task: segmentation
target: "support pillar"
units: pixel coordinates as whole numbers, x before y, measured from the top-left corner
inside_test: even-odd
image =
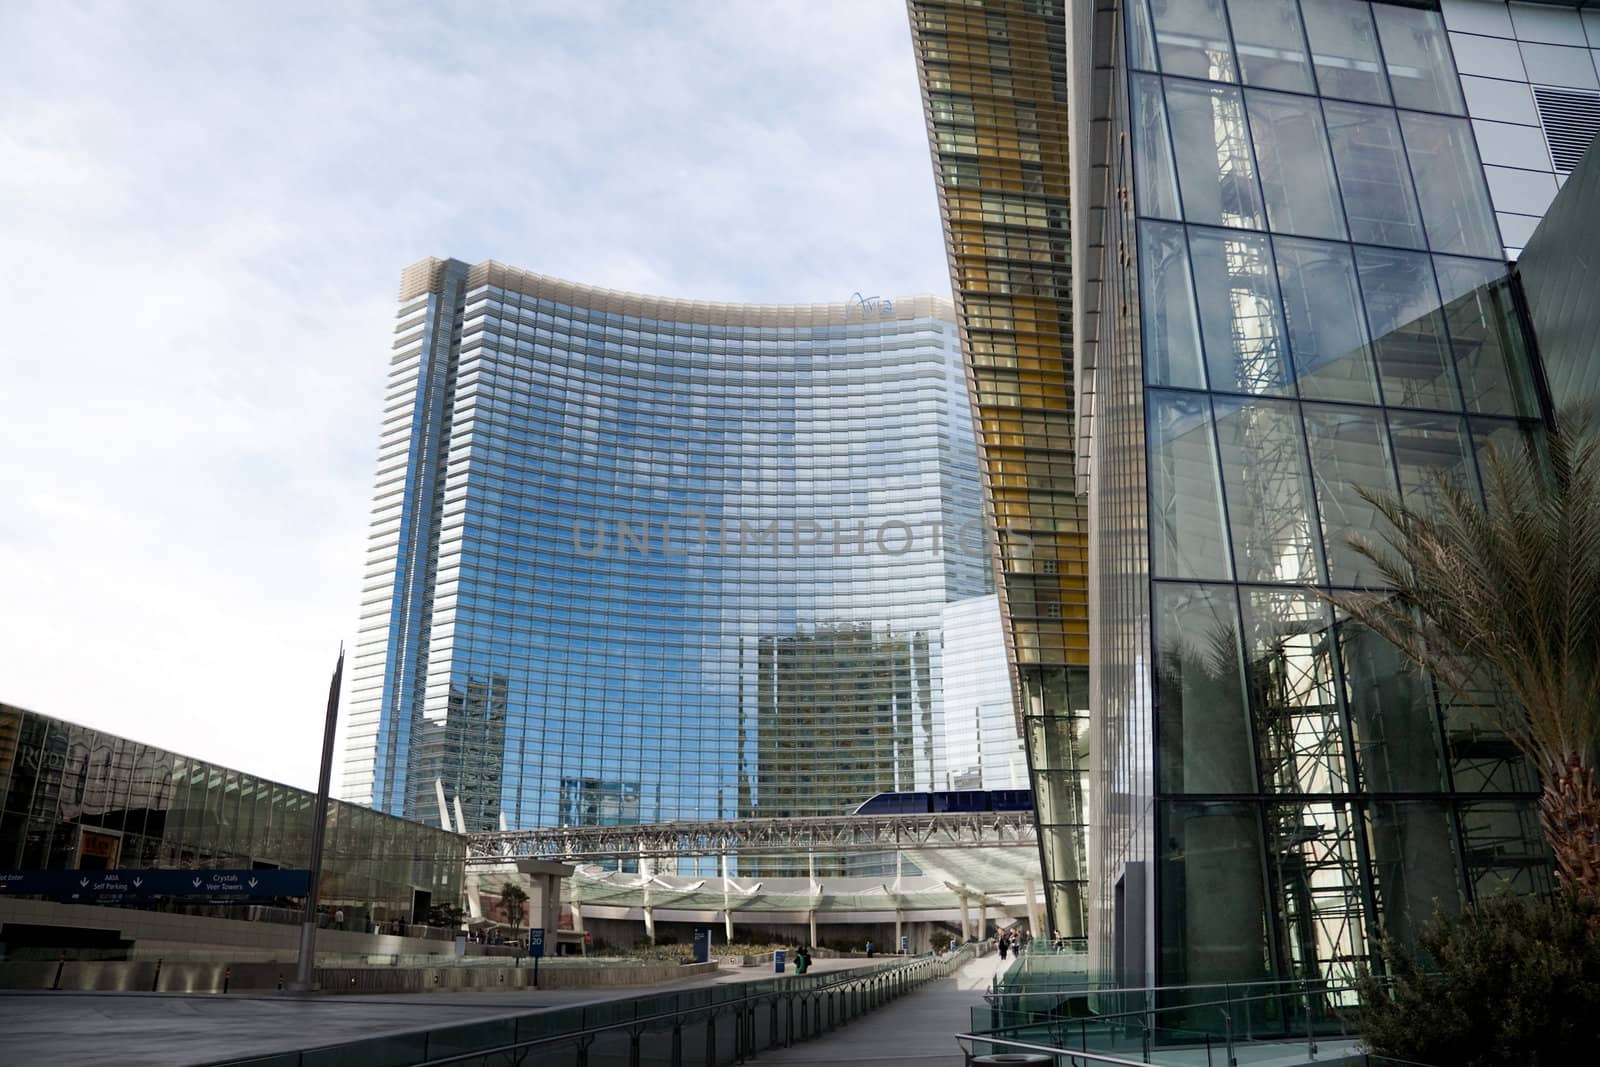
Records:
[[[583,919],[581,903],[575,900],[570,902],[569,908],[573,924],[573,928],[574,932],[580,934],[584,933]]]
[[[903,910],[898,908],[895,910],[895,939],[892,951],[899,952],[903,934]]]
[[[656,939],[653,907],[649,906],[645,906],[643,910],[646,938],[652,945],[655,944]]]
[[[1048,936],[1049,931],[1045,931],[1034,880],[1030,879],[1024,879],[1025,895],[1030,934],[1036,938],[1042,938]]]
[[[808,943],[811,947],[817,947],[817,925],[816,912],[814,909],[808,912],[809,928],[809,935],[810,939]]]
[[[725,936],[726,943],[732,944],[734,935],[733,922],[731,911],[731,881],[729,873],[729,863],[727,854],[724,852],[721,856],[721,868],[723,885]]]
[[[963,894],[960,899],[962,943],[972,941],[971,925],[968,898]]]

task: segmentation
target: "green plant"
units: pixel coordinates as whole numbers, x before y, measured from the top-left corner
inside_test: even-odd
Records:
[[[930,935],[930,946],[937,952],[945,952],[954,940],[954,935],[944,929],[935,929]]]
[[[1361,495],[1390,523],[1382,543],[1354,534],[1350,543],[1371,561],[1394,592],[1321,594],[1394,644],[1447,689],[1459,694],[1490,693],[1497,724],[1536,766],[1542,778],[1541,820],[1564,892],[1600,906],[1600,797],[1593,766],[1600,747],[1600,444],[1586,410],[1563,411],[1539,447],[1532,439],[1518,449],[1488,448],[1481,464],[1484,499],[1461,481],[1436,473],[1424,492],[1406,502],[1389,493],[1361,490]]]
[[[1505,895],[1490,898],[1458,915],[1435,914],[1420,932],[1421,957],[1387,938],[1383,947],[1392,977],[1387,982],[1364,974],[1357,982],[1365,1007],[1361,1015],[1361,1036],[1366,1047],[1375,1054],[1452,1067],[1549,1067],[1590,1061],[1600,1042],[1600,909],[1564,894],[1553,899]]]

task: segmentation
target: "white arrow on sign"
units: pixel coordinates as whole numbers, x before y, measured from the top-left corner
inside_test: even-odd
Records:
[[[200,887],[203,881],[199,878],[193,878],[192,881],[192,885],[196,888]]]
[[[136,876],[131,883],[137,888],[142,886],[143,882],[142,878]]]
[[[81,878],[80,881],[80,887],[86,887],[90,884],[90,880],[87,878]]]
[[[258,879],[252,877],[247,883],[249,887],[253,888],[258,885]]]

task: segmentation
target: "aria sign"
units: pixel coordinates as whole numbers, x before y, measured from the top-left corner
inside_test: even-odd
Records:
[[[855,292],[846,303],[846,316],[848,317],[858,308],[863,318],[888,318],[892,316],[894,311],[894,304],[891,299],[875,296],[865,297],[859,292]]]

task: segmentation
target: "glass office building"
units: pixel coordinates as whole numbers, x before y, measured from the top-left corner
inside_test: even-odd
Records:
[[[316,794],[27,710],[0,703],[0,871],[202,869],[306,871],[310,866],[311,820]],[[459,905],[466,854],[465,840],[444,830],[334,801],[327,817],[321,904],[346,911],[353,926],[395,919],[424,920],[431,905]]]
[[[427,260],[405,271],[390,373],[362,621],[351,692],[344,796],[387,812],[428,819],[459,814],[466,830],[844,813],[877,791],[942,788],[947,780],[941,630],[945,606],[992,591],[973,432],[951,307],[931,297],[795,306],[747,306],[652,298],[583,286],[491,263]]]
[[[1492,892],[1547,889],[1550,880],[1535,809],[1536,777],[1485,712],[1486,693],[1441,693],[1383,642],[1333,611],[1311,589],[1372,588],[1380,581],[1346,537],[1378,532],[1379,518],[1357,487],[1388,490],[1426,507],[1434,473],[1476,488],[1481,450],[1538,431],[1544,414],[1538,380],[1444,20],[1430,4],[1321,0],[1106,0],[1072,6],[1074,197],[1078,458],[1091,516],[1094,894],[1091,934],[1098,967],[1126,985],[1335,978],[1373,964],[1380,930],[1407,939],[1431,913]]]
[[[1069,235],[1066,24],[1062,0],[909,1],[911,27],[983,467],[989,519],[997,526],[997,581],[1019,724],[1024,737],[1035,798],[1050,929],[1069,938],[1085,934],[1087,874],[1085,859],[1090,640],[1087,508],[1075,490],[1073,329]]]

